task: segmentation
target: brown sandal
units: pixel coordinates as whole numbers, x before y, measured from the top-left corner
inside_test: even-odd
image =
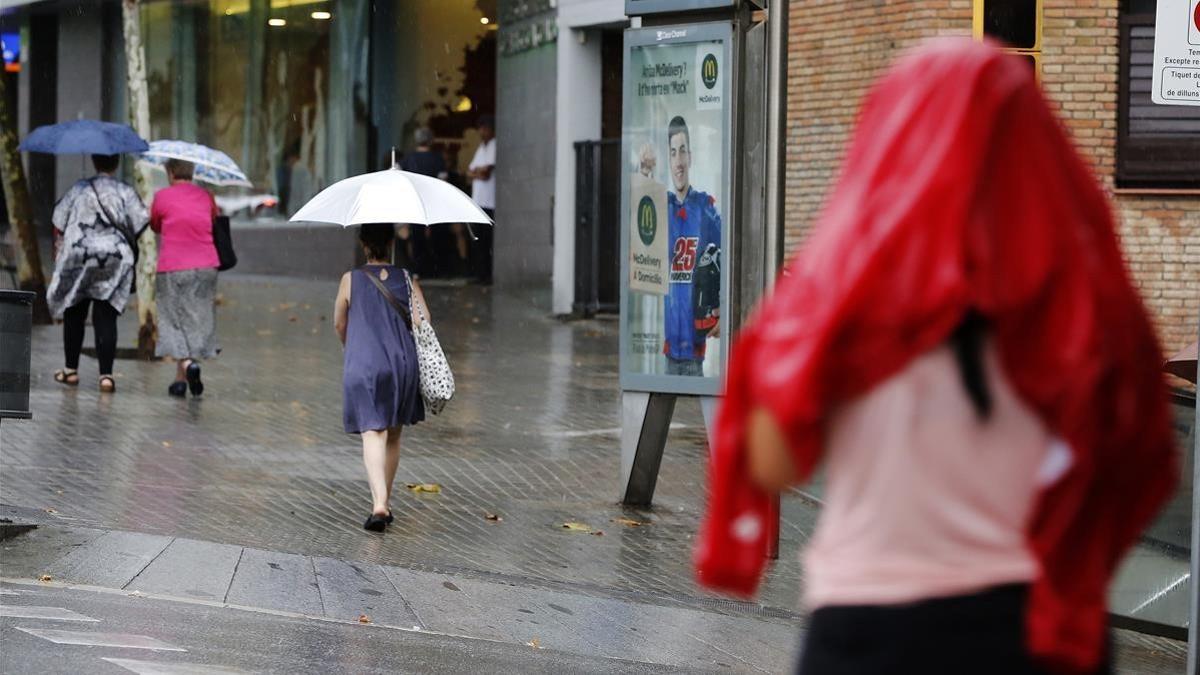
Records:
[[[53,377],[54,381],[64,385],[73,387],[79,385],[79,376],[77,370],[60,369],[54,372]]]
[[[110,375],[104,375],[99,378],[99,388],[102,393],[111,393],[115,392],[115,379]]]

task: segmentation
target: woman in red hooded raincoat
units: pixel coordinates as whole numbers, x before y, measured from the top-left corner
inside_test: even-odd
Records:
[[[825,462],[825,506],[805,555],[807,608],[813,612],[799,669],[806,674],[1104,672],[1107,668],[1106,587],[1121,557],[1166,497],[1175,480],[1176,460],[1156,338],[1124,266],[1105,197],[1051,113],[1028,66],[984,43],[948,39],[922,47],[901,60],[868,95],[838,183],[810,239],[735,341],[713,450],[709,507],[696,555],[700,583],[744,595],[754,593],[765,563],[772,493],[811,476],[818,463]]]

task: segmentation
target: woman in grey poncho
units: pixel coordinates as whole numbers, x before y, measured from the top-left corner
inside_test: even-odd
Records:
[[[119,165],[118,155],[93,155],[92,160],[97,173],[96,177],[76,182],[55,205],[52,219],[57,239],[54,274],[47,292],[47,301],[55,317],[63,320],[65,367],[54,373],[55,382],[74,387],[79,383],[78,367],[88,311],[91,307],[100,377],[99,386],[102,392],[116,391],[113,370],[117,340],[117,318],[127,306],[134,277],[136,239],[149,223],[148,212],[135,190],[113,176]]]

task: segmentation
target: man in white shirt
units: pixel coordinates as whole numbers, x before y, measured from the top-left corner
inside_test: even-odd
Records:
[[[494,219],[496,202],[494,169],[496,156],[495,143],[494,121],[491,115],[484,115],[479,118],[478,127],[481,141],[468,168],[468,177],[472,179],[472,197],[478,206]],[[480,282],[490,285],[492,281],[492,248],[493,236],[492,227],[485,225],[476,229],[477,240],[473,242],[472,266]]]

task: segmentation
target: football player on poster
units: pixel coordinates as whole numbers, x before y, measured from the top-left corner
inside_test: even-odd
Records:
[[[666,375],[702,376],[707,338],[720,336],[720,284],[721,220],[715,197],[693,187],[690,182],[690,170],[692,161],[691,140],[686,120],[676,115],[668,124],[669,168],[672,189],[668,190],[669,293],[665,297],[664,354],[666,358]],[[655,168],[656,158],[652,147],[642,147],[641,168],[643,174],[650,176]]]

